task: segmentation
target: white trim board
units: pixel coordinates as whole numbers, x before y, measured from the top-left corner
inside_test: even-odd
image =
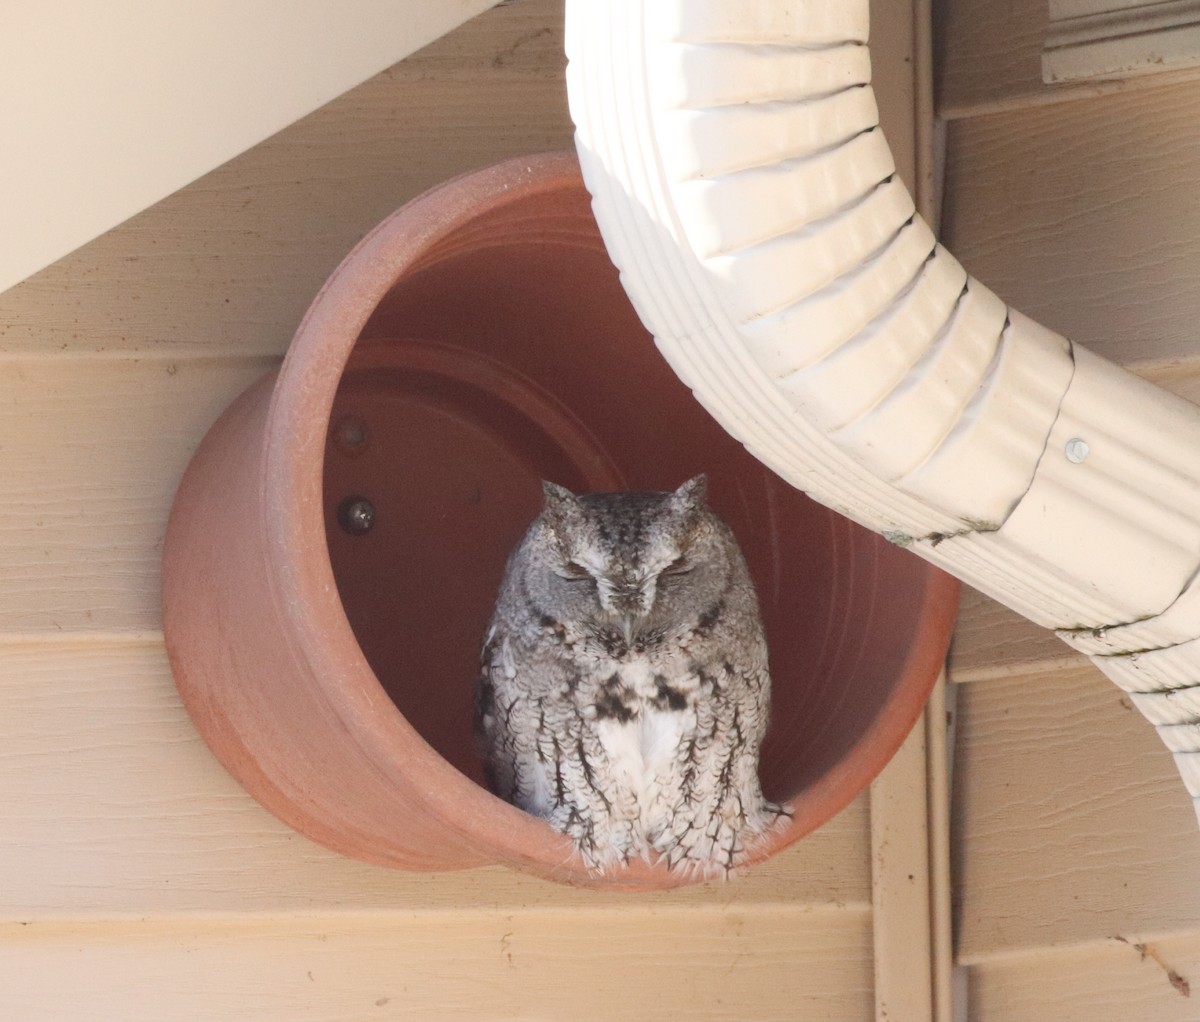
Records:
[[[38,4],[0,4],[0,136],[9,144],[0,166],[0,292],[6,289],[490,7],[496,0],[266,0],[194,0],[176,5],[143,0],[46,0]]]
[[[1048,83],[1131,77],[1200,65],[1200,0],[1166,0],[1162,2],[1138,2],[1127,0],[1049,0],[1050,19],[1042,59],[1043,80]]]

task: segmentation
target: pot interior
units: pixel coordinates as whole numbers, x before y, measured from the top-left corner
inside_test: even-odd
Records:
[[[804,496],[776,477],[712,420],[665,363],[630,305],[598,235],[582,185],[479,213],[403,273],[366,325],[344,371],[331,416],[324,471],[327,541],[337,584],[350,624],[379,681],[411,724],[448,761],[478,783],[484,777],[473,737],[473,702],[479,650],[508,553],[540,506],[543,477],[578,490],[671,488],[700,471],[708,473],[711,503],[736,531],[758,590],[771,654],[774,714],[760,769],[765,790],[773,798],[791,801],[817,785],[874,728],[908,664],[933,568]]]

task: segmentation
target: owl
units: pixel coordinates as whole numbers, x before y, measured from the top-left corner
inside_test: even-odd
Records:
[[[786,813],[763,797],[757,772],[760,746],[768,723],[770,692],[767,649],[752,581],[731,530],[708,506],[703,474],[668,492],[573,493],[553,483],[543,483],[544,506],[510,556],[482,651],[475,717],[492,791],[567,835],[591,872],[606,873],[638,856],[704,876],[726,876],[745,860],[755,841]]]

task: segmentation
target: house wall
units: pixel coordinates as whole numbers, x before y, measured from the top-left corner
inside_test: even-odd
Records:
[[[1200,983],[1200,839],[1189,797],[1151,727],[1109,681],[1055,639],[975,594],[967,594],[951,663],[958,694],[953,830],[958,959],[968,967],[970,1019],[986,1022],[1197,1018]],[[1200,262],[1200,82],[1193,72],[1054,88],[1040,82],[1040,50],[1048,15],[1045,0],[943,0],[935,8],[939,113],[945,118],[946,160],[942,239],[972,272],[1018,309],[1078,342],[1193,400],[1200,400],[1197,268]]]
[[[272,818],[227,776],[198,737],[178,699],[164,654],[159,607],[159,561],[172,494],[202,435],[232,398],[279,360],[311,297],[356,239],[405,200],[452,175],[513,155],[570,146],[558,0],[530,0],[492,10],[0,295],[0,786],[0,1017],[27,1020],[238,1018],[261,1020],[662,1018],[862,1020],[875,1014],[877,900],[895,907],[895,877],[913,878],[899,850],[906,835],[920,860],[925,813],[904,813],[908,799],[925,799],[921,735],[900,780],[882,782],[901,811],[877,815],[874,838],[867,793],[828,825],[769,864],[734,882],[653,895],[602,894],[560,887],[497,867],[452,874],[408,874],[361,865],[316,846]],[[876,48],[893,146],[913,166],[912,12],[906,4],[880,3],[891,42]],[[903,918],[886,935],[891,982],[908,970]]]
[[[0,168],[0,193],[20,198],[0,205],[0,292],[495,4],[496,0],[442,0],[438,4],[407,2],[403,20],[388,0],[307,0],[301,5],[273,0],[234,5],[219,0],[190,0],[185,4],[156,4],[133,0],[109,0],[104,4],[49,3],[34,9],[17,4],[0,5],[0,93],[6,97],[0,120],[8,146]]]

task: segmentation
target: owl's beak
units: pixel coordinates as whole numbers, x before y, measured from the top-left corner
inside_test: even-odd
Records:
[[[627,646],[632,643],[634,627],[635,615],[627,613],[622,618],[622,633]]]

